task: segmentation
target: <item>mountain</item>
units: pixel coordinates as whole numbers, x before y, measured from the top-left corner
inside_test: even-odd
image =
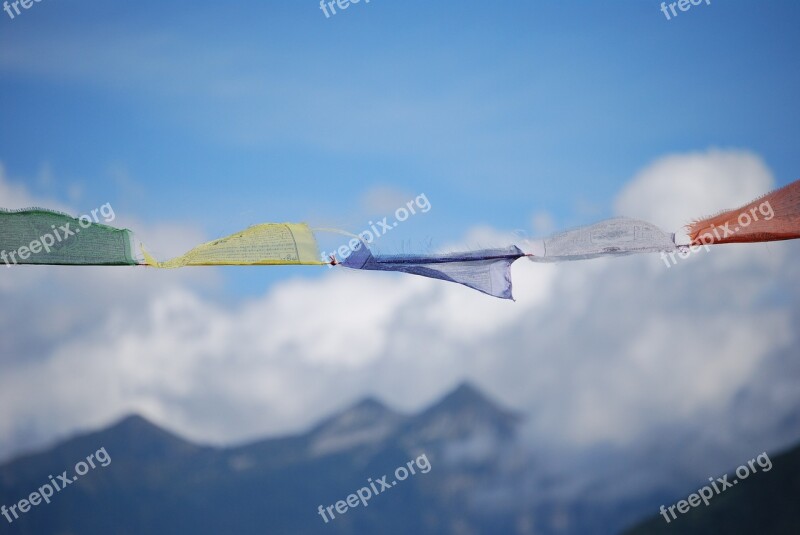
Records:
[[[800,445],[772,459],[770,471],[749,475],[747,480],[728,488],[711,498],[706,506],[702,502],[684,514],[677,514],[674,520],[667,512],[669,523],[659,514],[655,514],[649,519],[626,531],[624,535],[653,535],[675,533],[686,535],[713,533],[731,533],[800,534],[800,509],[796,506],[800,493]],[[688,489],[678,500],[684,500],[691,494],[697,492],[696,487]],[[733,482],[737,476],[732,473],[728,475],[728,482]],[[664,504],[667,508],[675,501]]]
[[[606,447],[589,448],[578,456],[542,449],[535,440],[521,441],[522,416],[501,406],[466,382],[417,414],[401,414],[371,397],[327,418],[303,433],[224,448],[195,445],[135,415],[105,429],[67,440],[46,451],[19,457],[0,468],[0,514],[0,534],[219,534],[363,534],[583,534],[612,535],[657,511],[660,504],[676,503],[672,488],[653,484],[652,471],[643,470],[652,459],[642,452],[640,458]],[[631,535],[660,532],[678,525],[680,533],[797,532],[797,514],[790,503],[800,494],[800,451],[796,450],[774,459],[775,470],[761,474],[668,526],[659,516],[631,530]],[[21,512],[20,502],[51,483],[64,487],[43,502]],[[341,514],[349,494],[370,492],[366,506],[358,499]],[[64,481],[77,472],[84,473],[64,486]]]
[[[493,480],[502,479],[503,463],[495,454],[504,448],[512,449],[520,417],[496,405],[471,385],[464,384],[421,413],[409,416],[395,412],[376,399],[366,399],[325,420],[303,434],[259,441],[227,449],[194,445],[137,416],[130,416],[104,430],[72,438],[46,451],[21,457],[0,467],[0,504],[11,507],[44,485],[59,481],[59,473],[75,474],[77,464],[93,453],[96,467],[53,494],[49,504],[42,502],[26,511],[7,511],[13,523],[0,516],[0,533],[121,533],[243,533],[410,533],[463,532],[462,525],[471,525],[483,532],[498,521],[490,514],[471,520],[472,511],[464,505],[477,487],[491,487]],[[417,472],[371,498],[366,508],[362,505],[325,522],[317,508],[330,506],[387,475],[386,482],[397,480],[396,467],[408,468],[410,462]],[[107,467],[97,463],[107,455]]]

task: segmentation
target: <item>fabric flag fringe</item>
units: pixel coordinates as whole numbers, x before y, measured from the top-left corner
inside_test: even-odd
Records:
[[[513,299],[510,270],[511,265],[515,260],[526,255],[514,245],[505,249],[490,249],[471,252],[434,255],[383,255],[375,256],[362,242],[362,246],[357,248],[342,262],[343,266],[354,269],[403,272],[458,283],[495,297]]]
[[[174,268],[188,266],[232,265],[324,265],[328,263],[319,260],[318,249],[314,235],[306,224],[298,223],[267,223],[253,226],[243,231],[198,246],[183,255],[164,262],[158,262],[142,248],[146,265],[162,268]]]
[[[714,216],[698,220],[686,226],[693,245],[762,242],[795,239],[800,238],[800,179],[784,187],[767,194],[737,209],[725,211]]]
[[[668,234],[653,224],[644,221],[628,218],[620,217],[599,222],[595,224],[574,229],[556,234],[547,239],[532,243],[532,253],[530,259],[537,262],[552,262],[581,260],[607,256],[620,256],[639,253],[660,252],[669,252],[677,249],[674,234]]]
[[[38,208],[32,208],[23,210],[8,210],[0,209],[0,257],[5,264],[74,265],[136,265],[137,261],[133,252],[133,236],[130,231],[92,222],[85,218],[79,219],[60,212]]]

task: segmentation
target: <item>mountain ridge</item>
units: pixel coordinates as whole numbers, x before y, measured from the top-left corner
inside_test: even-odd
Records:
[[[366,397],[325,417],[300,433],[266,438],[231,446],[198,445],[138,415],[128,415],[101,429],[73,436],[51,447],[0,465],[0,505],[16,504],[55,475],[73,471],[76,464],[104,447],[111,464],[88,471],[46,505],[37,507],[10,525],[0,518],[3,533],[22,534],[57,533],[148,533],[158,535],[188,532],[203,535],[223,532],[297,534],[326,532],[346,535],[363,533],[420,534],[494,533],[559,535],[585,533],[611,535],[653,513],[669,494],[663,489],[650,490],[646,495],[627,494],[605,505],[597,497],[611,493],[621,465],[607,466],[605,471],[573,484],[547,452],[537,453],[535,443],[521,441],[519,430],[524,416],[500,406],[472,385],[463,383],[412,415],[398,412],[374,397]],[[421,457],[427,459],[431,473],[416,473],[363,507],[326,524],[316,513],[317,506],[333,504],[384,475],[393,480],[396,468]],[[606,462],[612,452],[602,451],[589,463]],[[722,498],[707,509],[710,515],[725,508]],[[768,495],[767,491],[748,481],[748,486]],[[776,456],[776,472],[782,468]],[[565,495],[569,488],[580,490]]]
[[[11,533],[79,532],[90,533],[119,532],[120,521],[130,533],[171,533],[189,531],[200,534],[233,531],[240,533],[262,533],[265,521],[278,533],[316,533],[322,524],[314,512],[318,503],[329,503],[364,486],[367,477],[376,478],[424,454],[443,476],[455,473],[460,465],[445,454],[453,443],[468,437],[471,427],[489,433],[499,442],[511,442],[515,429],[509,429],[508,411],[492,403],[473,386],[461,383],[454,391],[415,414],[401,414],[374,397],[364,398],[324,418],[301,433],[261,439],[232,446],[208,446],[196,444],[136,414],[128,414],[103,428],[76,435],[53,446],[0,465],[0,504],[13,504],[46,482],[49,475],[68,470],[102,447],[112,459],[107,467],[90,470],[44,508],[35,508],[9,526]],[[394,491],[395,500],[386,500],[325,529],[334,533],[372,532],[379,524],[386,533],[404,533],[409,529],[423,533],[437,533],[440,526],[431,519],[443,511],[454,519],[460,514],[452,506],[440,503],[439,496],[451,496],[449,475],[441,480],[415,476]],[[421,432],[417,426],[430,424],[429,417],[436,414],[460,422],[457,435],[425,427],[426,442],[417,442],[407,437]],[[222,510],[218,512],[209,504],[223,504],[239,513],[233,517]],[[483,463],[483,473],[494,473],[492,463]],[[425,517],[408,517],[408,511],[425,512]],[[464,464],[463,476],[473,468]],[[396,528],[386,529],[387,522]]]

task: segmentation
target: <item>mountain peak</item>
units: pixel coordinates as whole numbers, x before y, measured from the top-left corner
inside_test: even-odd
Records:
[[[462,406],[466,404],[471,404],[494,405],[488,398],[469,381],[463,381],[453,390],[444,396],[437,405],[450,405],[454,404],[458,406]]]
[[[178,438],[173,434],[160,427],[139,414],[133,413],[123,417],[103,430],[98,432],[115,436],[120,436],[129,437],[142,434],[149,437],[155,436],[162,437]]]
[[[344,425],[348,427],[358,427],[360,424],[390,417],[397,416],[397,413],[385,405],[383,402],[372,396],[368,396],[363,398],[332,416],[327,420],[321,423],[318,428],[328,427],[332,425]]]
[[[521,418],[517,413],[505,409],[491,400],[481,391],[469,382],[462,382],[453,390],[427,409],[415,417],[411,426],[419,431],[419,436],[434,440],[467,436],[476,433],[488,433],[497,437],[508,438],[512,437]]]
[[[150,427],[157,427],[157,426],[139,414],[133,413],[123,417],[107,428],[110,429],[138,429]]]
[[[383,402],[372,396],[368,396],[357,402],[344,412],[351,411],[368,411],[392,413],[393,411],[386,406]]]
[[[439,412],[443,411],[448,412],[457,411],[461,412],[466,410],[483,412],[506,416],[512,413],[506,410],[488,397],[480,390],[470,382],[465,381],[455,386],[457,387],[445,395],[436,403],[429,407],[426,412]]]
[[[93,440],[100,441],[114,451],[121,452],[135,449],[137,455],[149,456],[172,455],[179,455],[203,449],[153,423],[141,415],[135,414],[129,414],[108,427],[102,430],[86,435]]]
[[[327,454],[353,447],[379,443],[395,430],[404,417],[389,408],[384,403],[371,396],[363,399],[319,424],[311,433],[311,441],[310,450],[317,455]]]

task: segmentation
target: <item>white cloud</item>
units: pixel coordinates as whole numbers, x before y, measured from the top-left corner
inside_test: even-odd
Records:
[[[770,171],[760,157],[749,151],[713,149],[709,151],[667,156],[657,160],[640,171],[619,195],[615,203],[616,214],[647,220],[657,225],[667,232],[676,232],[694,219],[703,217],[747,203],[774,188],[774,180]]]
[[[454,284],[395,274],[329,270],[317,278],[292,278],[276,284],[265,294],[233,305],[208,299],[187,282],[190,270],[101,269],[74,271],[42,269],[34,277],[27,269],[12,269],[0,291],[8,312],[1,316],[2,337],[14,339],[0,363],[0,451],[7,452],[81,428],[99,426],[133,409],[194,439],[226,443],[301,429],[362,396],[373,393],[404,410],[420,409],[462,379],[469,378],[494,396],[529,414],[527,432],[541,445],[583,448],[606,442],[624,447],[641,441],[663,426],[688,427],[702,415],[726,414],[743,392],[789,391],[800,377],[774,364],[798,341],[791,322],[797,311],[798,244],[778,243],[767,245],[725,246],[698,254],[668,269],[656,255],[545,265],[519,261],[512,267],[517,303],[493,299]],[[713,152],[668,157],[643,170],[620,195],[616,205],[620,213],[668,224],[685,214],[701,215],[744,202],[773,186],[772,176],[757,157],[742,152]],[[800,395],[753,396],[777,423],[800,399]],[[464,241],[490,242],[498,232],[477,228]],[[691,192],[701,192],[707,200],[693,201]],[[0,180],[0,192],[14,188]]]
[[[22,184],[12,182],[6,174],[5,168],[0,162],[0,208],[9,209],[19,209],[40,206],[45,206],[52,209],[61,211],[65,210],[64,205],[53,199],[38,199],[30,194]],[[45,168],[43,176],[47,177],[47,168]]]

